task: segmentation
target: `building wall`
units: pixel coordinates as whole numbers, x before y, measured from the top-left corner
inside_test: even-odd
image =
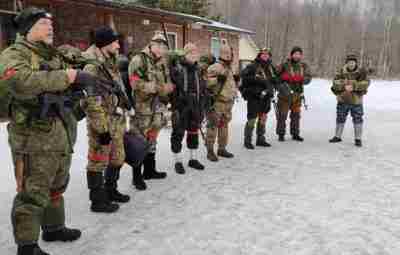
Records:
[[[105,25],[112,25],[122,35],[123,39],[122,47],[124,47],[124,52],[134,51],[138,51],[145,47],[154,35],[156,31],[161,32],[162,28],[159,21],[162,17],[157,17],[134,12],[95,6],[86,4],[66,1],[34,0],[25,0],[26,6],[37,6],[49,10],[55,17],[54,22],[56,37],[56,44],[59,45],[67,43],[85,50],[90,45],[91,37],[91,31],[97,27]],[[234,50],[235,60],[235,67],[238,67],[239,40],[239,35],[233,33],[209,31],[207,28],[193,29],[188,26],[186,29],[186,42],[192,42],[198,45],[201,54],[206,54],[210,52],[211,48],[211,37],[218,37],[227,40]],[[177,37],[177,46],[181,49],[184,45],[184,26],[177,21],[175,25],[170,22],[167,26],[168,33],[176,33]],[[144,25],[144,20],[150,21],[149,24]]]

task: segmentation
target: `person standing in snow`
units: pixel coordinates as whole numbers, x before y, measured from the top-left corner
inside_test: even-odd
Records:
[[[358,56],[354,54],[349,54],[346,58],[345,65],[339,68],[334,79],[331,90],[337,98],[337,112],[335,136],[328,141],[331,143],[338,143],[342,141],[342,135],[347,117],[350,112],[353,120],[354,128],[355,145],[361,148],[362,144],[363,118],[364,113],[363,104],[363,97],[367,94],[370,83],[368,76],[368,71],[364,68],[360,67],[358,61]]]
[[[196,156],[199,145],[199,132],[204,115],[205,103],[207,98],[206,87],[206,82],[201,75],[200,69],[198,63],[200,57],[197,46],[193,43],[189,43],[184,46],[182,57],[177,54],[171,54],[170,66],[171,80],[175,84],[176,88],[171,96],[172,112],[172,122],[171,149],[174,154],[175,162],[175,171],[179,174],[185,174],[185,169],[181,160],[182,143],[185,133],[187,145],[190,151],[190,158],[188,166],[195,169],[200,170],[204,170],[204,165],[199,162]]]
[[[169,95],[174,90],[174,86],[171,81],[169,71],[166,65],[165,57],[168,52],[168,45],[167,38],[160,34],[156,34],[152,39],[147,47],[141,52],[133,57],[129,65],[129,80],[134,94],[135,104],[135,115],[131,120],[130,131],[134,134],[142,136],[148,141],[151,146],[150,151],[144,159],[143,164],[138,166],[132,167],[133,177],[132,184],[139,190],[145,190],[147,187],[144,180],[155,179],[163,179],[167,177],[166,172],[160,172],[156,170],[156,146],[159,134],[162,128],[166,126],[167,120],[165,115],[167,111],[167,105],[169,101]],[[143,175],[142,172],[142,165],[143,165]]]
[[[124,164],[125,156],[123,139],[126,122],[125,114],[128,110],[129,106],[125,104],[126,100],[122,100],[123,96],[127,97],[126,92],[125,95],[118,95],[112,94],[105,96],[89,96],[83,100],[83,107],[87,117],[87,126],[89,141],[89,146],[87,172],[87,182],[90,192],[89,197],[91,201],[91,210],[94,212],[112,213],[118,210],[119,205],[113,202],[125,203],[129,201],[130,197],[119,192],[117,188],[117,184],[120,176],[120,170]],[[120,86],[120,91],[125,91],[121,76],[118,69],[117,60],[120,46],[118,40],[118,34],[109,27],[102,27],[95,30],[95,43],[82,55],[91,62],[85,66],[84,70],[92,74],[105,80],[113,81],[116,86]]]
[[[277,70],[280,75],[281,83],[280,90],[278,96],[278,110],[277,127],[276,132],[279,137],[279,141],[281,142],[285,141],[286,122],[290,110],[290,133],[293,140],[301,142],[305,141],[300,135],[300,123],[302,102],[304,99],[304,86],[309,84],[311,82],[312,76],[309,68],[307,64],[303,62],[303,52],[302,48],[296,46],[291,50],[289,59],[284,63],[278,66]]]
[[[244,146],[248,149],[254,149],[252,142],[253,131],[257,123],[256,133],[257,135],[256,142],[256,146],[268,147],[272,146],[265,139],[267,115],[271,108],[271,100],[274,96],[275,91],[274,88],[279,79],[271,60],[271,51],[268,47],[263,49],[261,49],[256,59],[243,70],[241,74],[242,80],[242,84],[240,90],[243,97],[247,102],[247,121],[244,132]]]
[[[220,56],[218,62],[210,66],[207,71],[208,82],[207,86],[211,95],[213,103],[207,117],[208,121],[207,126],[206,144],[207,148],[207,159],[213,162],[218,161],[218,156],[226,158],[231,158],[235,157],[232,153],[228,152],[226,148],[228,144],[229,134],[229,123],[232,118],[232,110],[236,96],[238,91],[232,67],[233,59],[233,53],[231,47],[227,44],[223,44],[220,50]],[[214,145],[218,135],[218,150],[216,155],[214,151]]]

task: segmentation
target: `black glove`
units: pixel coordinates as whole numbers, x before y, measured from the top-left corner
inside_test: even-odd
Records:
[[[98,138],[98,142],[102,145],[109,145],[111,143],[112,139],[112,138],[109,132],[104,132],[106,133],[99,134]]]
[[[84,91],[86,92],[88,96],[97,96],[101,95],[102,90],[100,86],[97,84],[101,81],[97,77],[88,72],[78,70],[76,78],[73,87],[78,90]]]
[[[218,83],[221,84],[225,84],[226,80],[227,82],[227,77],[224,75],[218,75],[217,78]]]

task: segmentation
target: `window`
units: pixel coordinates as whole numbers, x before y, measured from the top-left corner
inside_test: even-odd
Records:
[[[175,50],[177,47],[177,33],[167,32],[168,39],[170,47],[171,50]]]
[[[173,32],[167,32],[167,34],[169,45],[171,50],[173,50],[177,49],[178,45],[177,40],[177,33]],[[156,31],[156,34],[159,34],[164,35],[164,33],[160,31]]]
[[[211,40],[211,52],[213,56],[217,59],[219,58],[219,56],[221,44],[220,38],[216,37],[212,37]]]

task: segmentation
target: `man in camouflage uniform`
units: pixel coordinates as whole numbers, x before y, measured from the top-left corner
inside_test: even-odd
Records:
[[[303,57],[303,50],[299,47],[294,47],[290,53],[289,59],[284,63],[278,66],[277,70],[280,75],[281,81],[278,97],[278,106],[277,127],[276,132],[281,142],[285,141],[286,121],[290,110],[290,133],[293,139],[293,140],[301,142],[305,140],[300,135],[300,123],[302,102],[304,99],[304,85],[308,85],[311,81],[312,77],[308,65],[302,61]]]
[[[242,84],[240,88],[243,97],[247,102],[247,121],[244,132],[244,146],[248,149],[254,149],[252,142],[253,131],[257,123],[256,135],[257,134],[256,146],[268,147],[272,146],[265,139],[267,115],[271,108],[271,100],[274,96],[274,86],[277,82],[278,78],[274,67],[271,60],[271,52],[269,48],[264,48],[259,53],[256,59],[243,70],[241,74],[242,80]]]
[[[151,145],[150,151],[146,156],[143,162],[143,176],[141,172],[141,165],[132,168],[133,174],[133,179],[132,183],[138,190],[142,190],[146,189],[146,185],[143,179],[161,179],[166,178],[166,173],[156,171],[156,144],[159,133],[163,127],[168,123],[165,115],[167,111],[167,105],[169,100],[168,95],[173,91],[174,87],[171,82],[168,69],[166,65],[165,57],[168,50],[166,38],[160,34],[156,34],[148,45],[143,51],[132,58],[129,67],[129,76],[131,87],[132,85],[135,101],[135,115],[131,122],[131,132],[138,135],[144,136]]]
[[[121,97],[114,94],[110,94],[103,96],[94,96],[86,98],[83,102],[83,107],[87,116],[87,125],[89,141],[88,161],[87,170],[87,180],[90,191],[91,209],[94,212],[102,212],[111,213],[117,211],[119,206],[112,201],[118,202],[124,203],[129,201],[129,196],[121,194],[117,189],[117,184],[120,174],[120,170],[124,164],[125,156],[123,139],[126,121],[124,114],[128,109]],[[117,60],[119,48],[118,36],[110,27],[103,27],[95,30],[95,43],[82,55],[92,62],[85,66],[84,70],[104,80],[114,80],[116,86],[120,86],[121,90],[124,90],[120,73],[118,69]]]
[[[233,53],[231,47],[225,43],[220,50],[220,56],[218,62],[210,66],[207,71],[208,79],[208,83],[207,85],[213,99],[213,104],[212,108],[208,114],[207,133],[206,144],[208,153],[207,154],[207,158],[213,162],[218,161],[218,156],[228,158],[232,158],[235,156],[226,150],[226,147],[228,143],[229,133],[228,127],[232,117],[232,110],[235,98],[237,95],[237,89],[235,80],[231,65],[233,61]],[[218,150],[216,155],[214,151],[214,145],[218,134]]]
[[[361,148],[362,144],[363,116],[364,112],[363,107],[363,96],[367,94],[368,88],[370,84],[370,80],[368,78],[368,71],[358,65],[358,56],[354,54],[349,54],[346,58],[346,62],[344,66],[339,69],[335,76],[331,90],[337,97],[337,108],[336,129],[335,136],[328,142],[333,143],[337,143],[342,141],[341,137],[343,132],[347,116],[350,112],[353,119],[355,139],[355,145]]]
[[[179,174],[185,174],[185,169],[181,160],[182,142],[186,131],[186,139],[187,145],[190,151],[190,159],[188,163],[189,167],[199,170],[203,170],[204,166],[197,159],[196,154],[199,144],[199,131],[204,115],[205,102],[207,97],[206,88],[206,82],[201,75],[200,69],[198,64],[199,58],[198,48],[195,44],[189,43],[183,48],[183,53],[170,54],[170,68],[171,78],[176,87],[175,91],[171,94],[172,114],[172,122],[171,149],[174,154],[175,162],[175,171]]]
[[[94,85],[94,77],[83,72],[68,68],[68,64],[58,55],[53,47],[53,28],[51,15],[44,10],[33,8],[27,8],[16,17],[15,21],[18,26],[19,37],[16,42],[4,51],[0,57],[0,65],[6,65],[8,75],[13,73],[12,100],[10,107],[8,130],[10,144],[17,182],[17,194],[14,200],[11,216],[12,220],[15,240],[18,245],[18,255],[47,255],[38,245],[38,240],[41,228],[43,232],[42,239],[46,241],[74,241],[80,237],[81,233],[78,229],[70,229],[65,226],[65,214],[63,194],[68,184],[71,161],[72,151],[76,138],[77,121],[71,110],[62,111],[59,107],[51,106],[48,111],[43,112],[46,92],[56,96],[62,96],[72,89],[82,89],[85,85]]]

